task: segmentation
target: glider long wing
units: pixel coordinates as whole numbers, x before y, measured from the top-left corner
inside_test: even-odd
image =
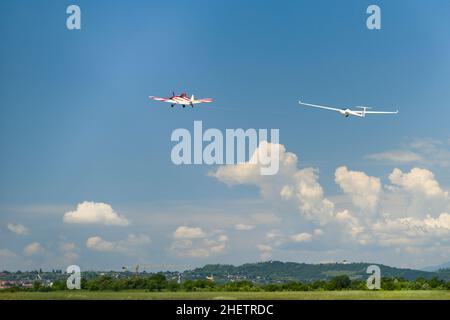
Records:
[[[390,111],[366,111],[363,113],[368,114],[397,114],[399,111],[398,110],[394,112]]]
[[[324,106],[312,104],[301,102],[303,101],[299,101],[299,104],[311,107],[323,109],[335,111],[340,112],[342,109],[335,108]]]

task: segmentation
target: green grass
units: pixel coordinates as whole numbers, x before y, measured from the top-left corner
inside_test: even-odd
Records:
[[[252,300],[261,299],[274,300],[278,299],[285,300],[376,300],[380,299],[385,300],[450,300],[450,291],[428,290],[419,290],[415,291],[321,291],[299,292],[156,292],[134,291],[122,291],[118,292],[104,291],[97,292],[93,291],[68,291],[46,292],[0,292],[0,300],[89,300],[120,300],[124,299],[133,300],[158,300],[179,299],[202,300],[218,299],[222,300],[231,299],[245,299]]]

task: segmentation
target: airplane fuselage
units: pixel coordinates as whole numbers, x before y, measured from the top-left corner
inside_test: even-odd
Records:
[[[181,95],[177,95],[173,94],[172,96],[165,98],[163,97],[149,96],[149,99],[170,103],[172,108],[176,105],[180,105],[184,107],[189,106],[194,107],[195,104],[208,103],[213,102],[213,99],[209,98],[199,99],[195,99],[193,94],[189,97],[186,93],[182,93]]]
[[[346,117],[353,116],[363,117],[365,116],[363,112],[359,111],[355,111],[348,109],[343,109],[338,112]]]
[[[171,100],[172,100],[174,104],[187,105],[191,105],[192,103],[191,99],[187,97],[177,96],[176,97],[172,97]]]

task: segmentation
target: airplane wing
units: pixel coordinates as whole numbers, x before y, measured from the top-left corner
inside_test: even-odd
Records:
[[[164,98],[153,96],[149,96],[148,98],[152,100],[160,101],[165,102],[172,103],[176,103],[175,101],[169,98]]]
[[[301,101],[299,101],[299,104],[312,107],[323,109],[329,110],[336,111],[340,112],[342,109],[329,107],[325,106],[317,105],[313,104],[305,103]]]
[[[398,110],[393,112],[391,111],[366,111],[363,113],[368,114],[397,114],[399,111]]]
[[[208,103],[214,102],[213,101],[213,99],[209,98],[206,98],[204,99],[193,100],[192,103],[193,104]]]

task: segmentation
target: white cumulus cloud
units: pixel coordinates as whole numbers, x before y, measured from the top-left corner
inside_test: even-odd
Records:
[[[204,238],[206,235],[202,229],[198,227],[179,226],[175,231],[174,234],[174,238],[177,239],[189,239]]]
[[[257,247],[260,253],[260,259],[263,261],[269,260],[272,256],[273,250],[274,250],[272,246],[265,244],[258,244]]]
[[[86,201],[85,202],[78,204],[76,210],[68,212],[64,214],[63,221],[67,223],[88,224],[100,224],[107,225],[126,226],[130,223],[125,217],[120,215],[113,210],[111,206],[105,203],[98,203]]]
[[[29,229],[24,226],[21,224],[19,224],[9,223],[7,226],[8,229],[14,233],[18,235],[25,235],[29,234]]]
[[[294,203],[297,207],[300,213],[308,219],[318,221],[323,224],[332,218],[334,209],[334,204],[329,200],[324,197],[324,193],[322,188],[318,181],[317,172],[314,168],[310,168],[298,169],[298,157],[291,152],[287,152],[284,146],[280,144],[275,149],[279,149],[279,170],[278,174],[269,176],[260,174],[259,165],[248,162],[241,164],[220,166],[215,172],[210,173],[210,175],[223,182],[229,185],[235,185],[239,184],[252,185],[259,187],[262,197],[271,201],[288,201]],[[271,147],[271,143],[260,143],[254,154],[261,152],[268,152]]]
[[[308,233],[300,233],[291,236],[291,240],[295,242],[308,242],[312,240],[312,235]]]
[[[228,236],[219,231],[206,232],[198,227],[190,227],[182,226],[177,228],[173,235],[174,240],[171,245],[170,250],[172,252],[179,257],[204,258],[209,258],[207,257],[223,254],[227,249],[229,240]]]
[[[423,160],[422,156],[413,151],[403,150],[393,150],[379,153],[375,153],[367,155],[366,158],[371,160],[382,161],[390,163],[403,163],[418,162],[422,162]]]
[[[381,190],[381,183],[379,178],[369,176],[363,172],[357,171],[349,171],[345,165],[336,169],[335,174],[335,181],[345,193],[350,196],[355,206],[362,209],[375,210],[378,203],[379,197]]]
[[[105,240],[99,236],[95,236],[89,237],[86,241],[86,247],[92,250],[104,252],[130,252],[151,242],[150,238],[145,235],[138,235],[130,234],[125,240],[111,241]]]
[[[433,139],[417,139],[396,150],[391,150],[383,152],[370,154],[365,157],[368,159],[388,163],[399,163],[397,164],[415,163],[424,164],[433,166],[448,167],[450,166],[450,141],[441,141]]]
[[[389,176],[389,179],[393,185],[399,186],[405,190],[418,195],[422,195],[429,198],[435,197],[448,198],[448,192],[443,190],[435,179],[433,172],[426,169],[418,168],[414,168],[408,173],[403,173],[400,169],[396,168]]]
[[[100,251],[114,251],[115,249],[115,245],[113,242],[104,240],[100,237],[98,236],[92,236],[87,239],[86,243],[86,247],[93,250]]]
[[[413,246],[426,248],[435,245],[437,241],[443,244],[450,242],[448,236],[450,233],[450,214],[446,213],[442,213],[435,218],[429,215],[422,219],[410,217],[397,218],[393,219],[389,218],[380,221],[374,224],[372,228],[374,236],[380,245],[387,246],[397,246],[401,245],[406,246]]]
[[[24,254],[28,256],[38,255],[44,253],[45,251],[45,250],[40,243],[36,242],[32,242],[24,248]]]
[[[335,171],[334,178],[336,184],[340,187],[341,193],[332,197],[333,201],[328,200],[318,178],[318,170],[311,167],[299,168],[297,155],[286,151],[284,145],[279,145],[280,170],[276,176],[262,176],[258,169],[248,163],[235,165],[220,166],[209,175],[229,185],[248,185],[258,187],[262,198],[276,208],[291,210],[290,206],[294,204],[300,214],[302,226],[309,226],[311,231],[294,234],[279,230],[269,232],[263,242],[257,246],[261,259],[270,259],[276,251],[296,248],[295,242],[302,244],[298,246],[302,250],[323,246],[325,241],[332,239],[332,245],[338,246],[351,255],[354,249],[359,250],[374,248],[374,252],[379,252],[376,248],[382,249],[393,256],[410,255],[414,252],[428,252],[429,256],[434,252],[444,254],[450,246],[449,212],[450,206],[448,191],[441,187],[431,170],[417,168],[404,172],[396,168],[388,175],[389,183],[383,187],[380,177],[371,176],[362,171],[354,171],[345,166],[338,167]],[[389,160],[406,163],[419,160],[413,153],[394,153]],[[247,224],[258,225],[253,221],[248,219]],[[257,148],[267,148],[266,144]]]

